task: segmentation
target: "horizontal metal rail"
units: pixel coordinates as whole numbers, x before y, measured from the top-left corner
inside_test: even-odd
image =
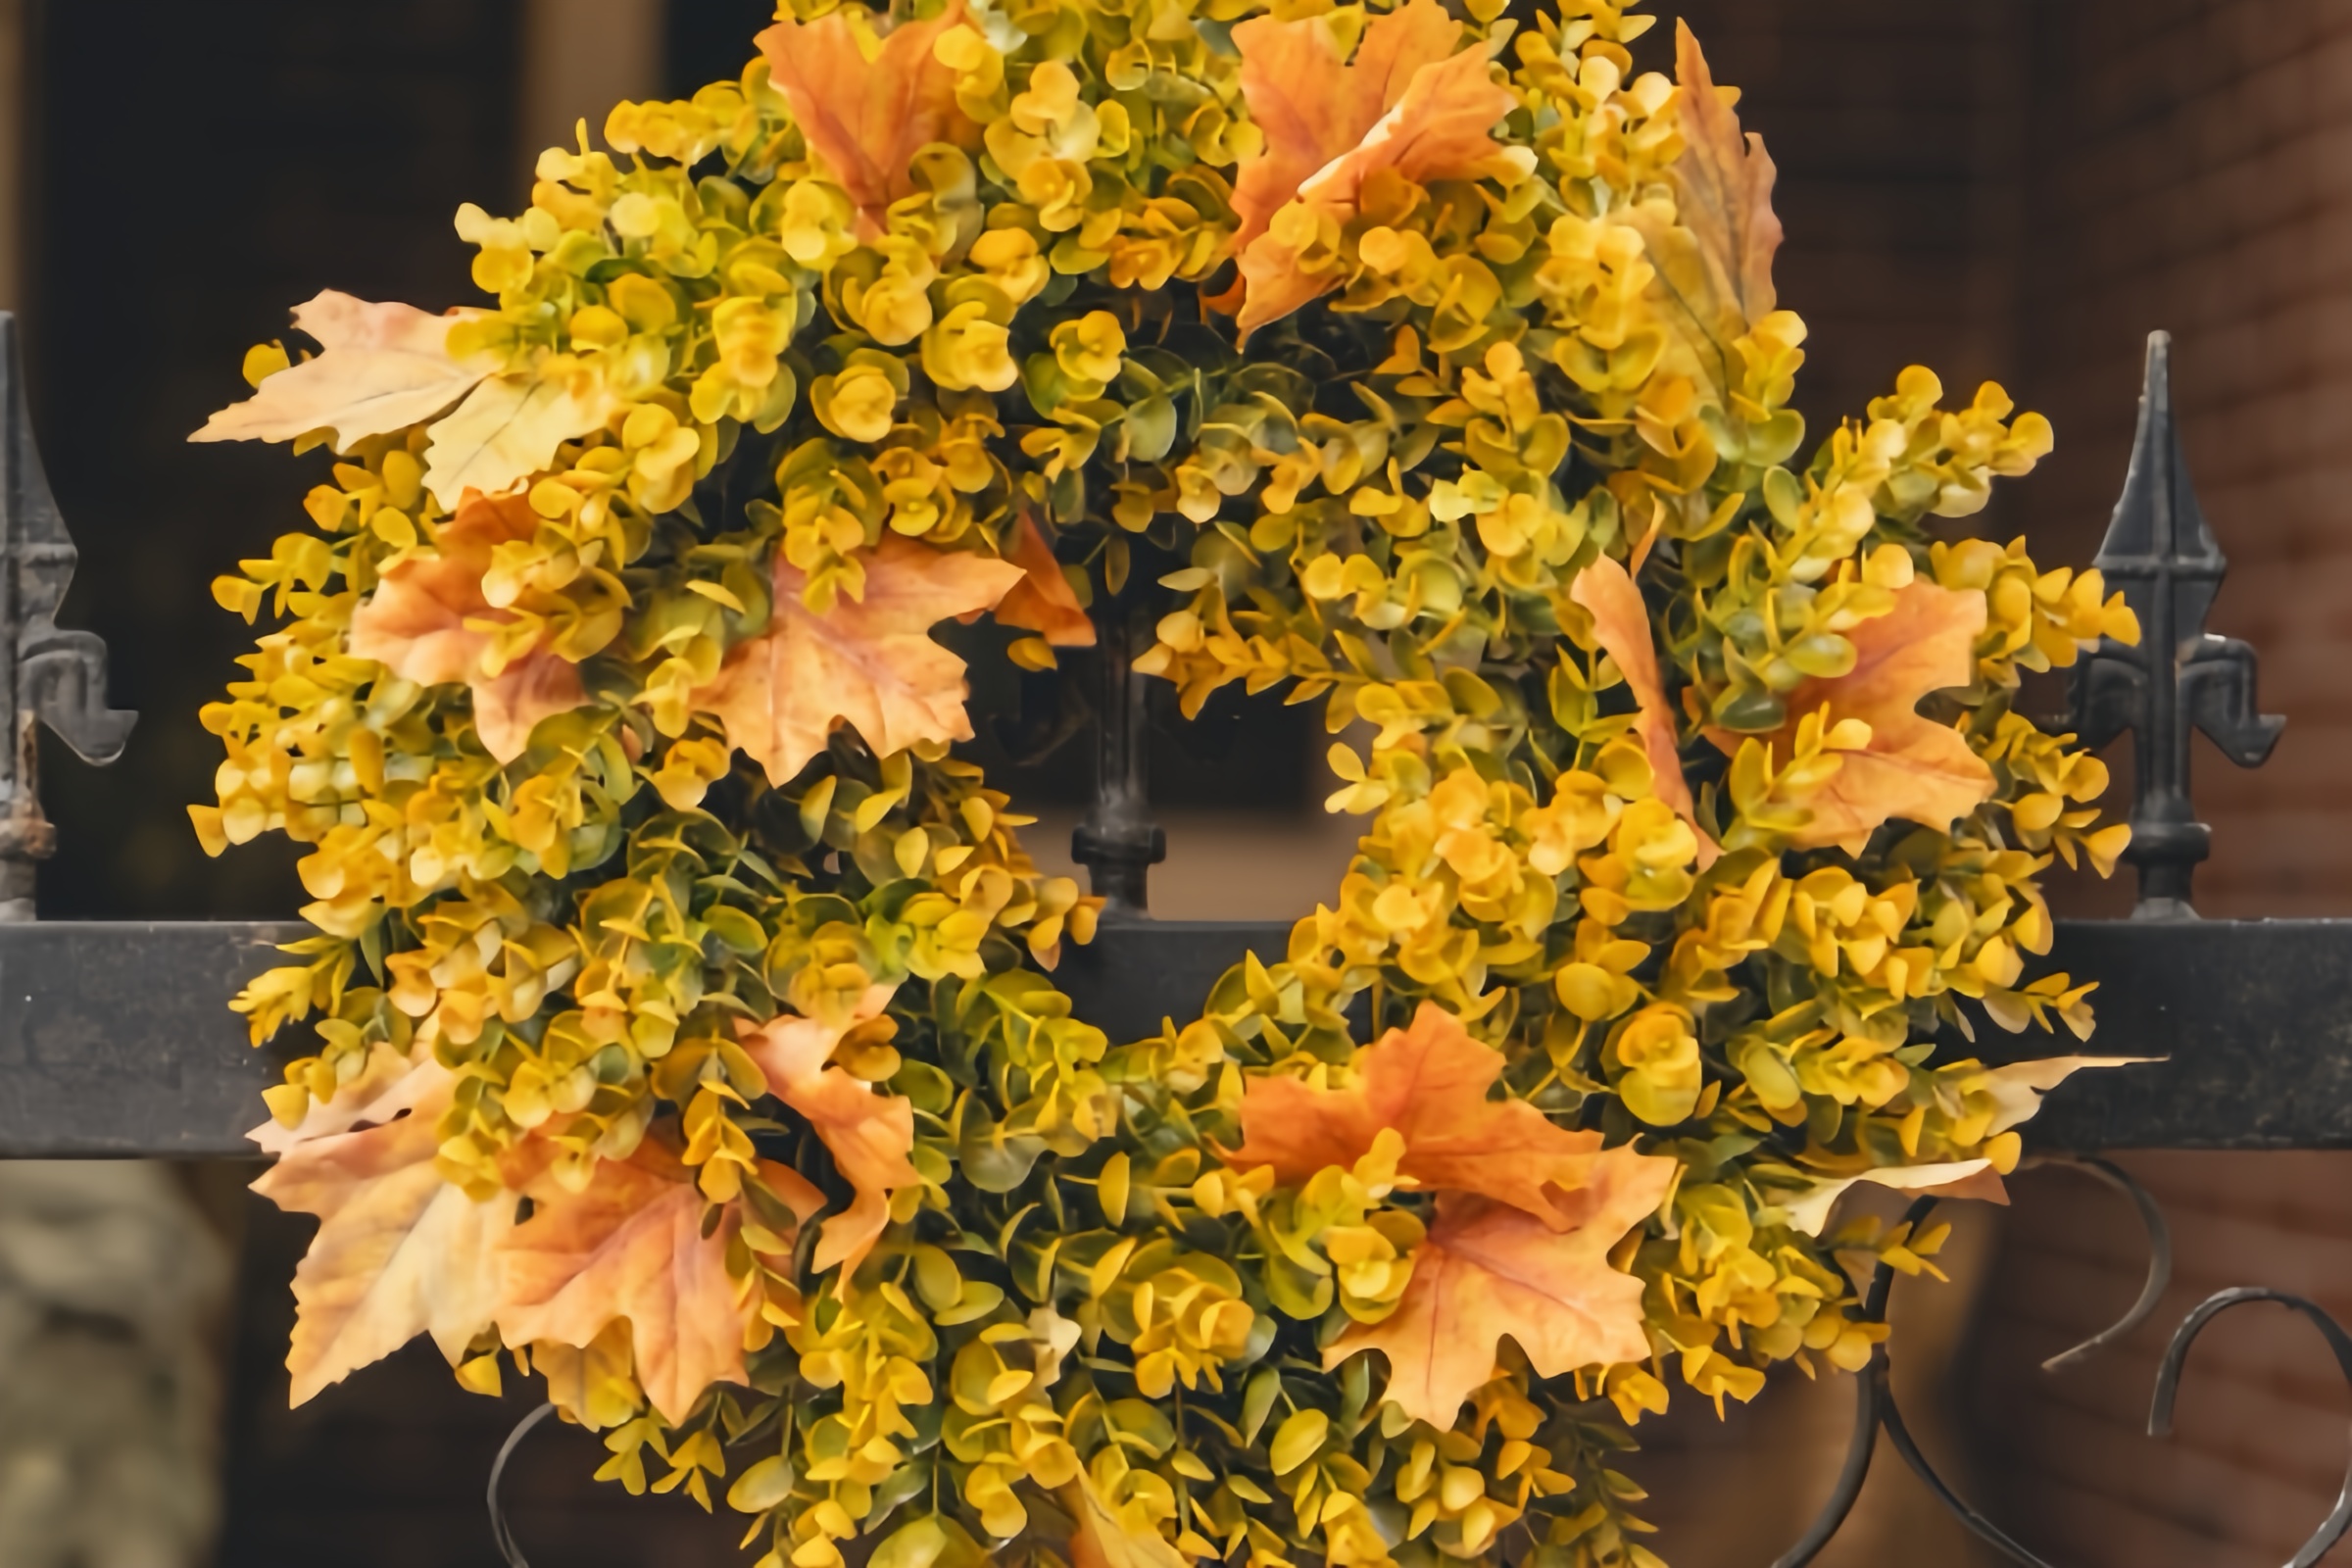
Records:
[[[292,924],[203,922],[39,922],[0,925],[0,1157],[138,1156],[180,1158],[256,1153],[241,1135],[267,1117],[260,1092],[282,1079],[282,1064],[308,1030],[287,1031],[287,1043],[257,1051],[249,1046],[244,1021],[224,1005],[248,978],[283,958],[274,948],[308,929]]]
[[[2060,921],[2047,966],[2099,978],[2097,1052],[2163,1059],[2125,1069],[2079,1075],[2054,1092],[2028,1133],[2034,1149],[2086,1152],[2132,1148],[2352,1149],[2352,921]],[[260,1090],[277,1081],[292,1043],[254,1050],[224,1002],[303,927],[260,923],[45,922],[0,926],[0,1156],[237,1156],[255,1152],[242,1135],[263,1118]],[[1287,949],[1288,927],[1275,922],[1106,922],[1089,947],[1069,949],[1057,976],[1081,1015],[1121,1041],[1155,1034],[1166,1020],[1196,1017],[1215,979],[1248,952],[1277,956]],[[1993,1062],[2053,1054],[2047,1034],[2002,1034],[1979,1019],[1974,1042],[1947,1034],[1938,1055],[1974,1054]]]

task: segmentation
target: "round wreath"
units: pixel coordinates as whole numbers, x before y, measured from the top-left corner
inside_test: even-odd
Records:
[[[227,609],[281,616],[206,720],[228,754],[195,825],[212,851],[277,830],[302,843],[313,936],[237,999],[258,1040],[315,1013],[318,1046],[270,1092],[264,1194],[323,1220],[296,1281],[295,1401],[427,1332],[473,1390],[537,1373],[565,1418],[606,1433],[608,1479],[727,1499],[774,1568],[1318,1561],[1653,1564],[1614,1456],[1677,1380],[1713,1402],[1753,1397],[1776,1362],[1860,1368],[1878,1341],[1840,1258],[1930,1272],[1940,1235],[1829,1216],[1852,1183],[1995,1195],[2037,1096],[2084,1057],[1995,1068],[1933,1056],[1937,1026],[2089,1024],[2083,985],[2020,975],[2052,929],[2035,878],[2053,854],[2110,868],[2128,830],[2097,823],[2102,765],[2012,710],[2019,677],[2136,628],[2094,572],[2039,571],[2019,544],[1932,535],[2049,449],[2050,427],[1989,385],[1956,411],[1917,367],[1796,467],[1801,321],[1774,306],[1772,165],[1683,30],[1672,78],[1634,67],[1649,19],[1577,0],[1516,31],[1494,0],[1366,9],[1315,0],[924,0],[893,16],[793,0],[739,80],[612,113],[605,143],[544,152],[522,216],[457,215],[489,305],[439,315],[326,292],[294,313],[316,355],[253,350],[250,396],[198,434],[334,448],[301,531],[215,586]],[[1095,639],[1090,603],[1151,604],[1157,639],[1137,662],[1198,707],[1226,684],[1325,705],[1341,809],[1370,818],[1338,895],[1159,1038],[1115,1043],[1073,1013],[1049,976],[1098,906],[1022,853],[1011,803],[965,760],[964,665],[928,629],[992,611],[1029,669]]]

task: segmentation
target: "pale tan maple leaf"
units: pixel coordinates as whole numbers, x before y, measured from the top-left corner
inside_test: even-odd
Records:
[[[807,1119],[833,1157],[835,1167],[856,1194],[849,1207],[825,1219],[810,1263],[815,1273],[841,1266],[844,1286],[888,1224],[892,1193],[921,1180],[909,1158],[913,1144],[913,1107],[906,1097],[881,1093],[842,1068],[827,1064],[847,1030],[819,1020],[786,1014],[758,1027],[737,1023],[743,1049],[766,1075],[768,1091]],[[877,1016],[894,988],[870,987],[851,1022]]]
[[[1267,147],[1237,175],[1235,207],[1243,221],[1235,239],[1241,297],[1237,324],[1244,336],[1302,306],[1342,281],[1337,269],[1307,270],[1297,234],[1316,232],[1324,218],[1344,225],[1355,216],[1365,181],[1386,170],[1417,183],[1473,176],[1500,151],[1490,133],[1516,102],[1510,90],[1491,75],[1492,46],[1481,42],[1453,53],[1461,29],[1437,0],[1415,0],[1369,24],[1353,64],[1343,64],[1331,26],[1320,17],[1288,22],[1259,17],[1234,28],[1243,91]],[[1282,210],[1295,202],[1301,211],[1285,217]]]
[[[722,1205],[716,1223],[706,1227],[706,1203],[688,1169],[649,1142],[626,1161],[604,1160],[580,1193],[540,1183],[533,1215],[511,1233],[501,1250],[495,1320],[506,1343],[516,1347],[541,1341],[585,1349],[615,1320],[628,1321],[636,1380],[657,1412],[671,1423],[682,1421],[709,1386],[743,1380],[745,1332],[756,1308],[726,1271],[726,1251],[742,1222],[737,1202]]]
[[[1820,1236],[1837,1201],[1857,1184],[1866,1183],[1915,1195],[1978,1200],[2006,1205],[2008,1200],[2005,1186],[1987,1158],[1978,1158],[1908,1166],[1872,1167],[1842,1176],[1827,1176],[1791,1197],[1779,1200],[1791,1227],[1808,1235]]]
[[[321,428],[330,432],[338,452],[367,437],[399,430],[434,417],[466,396],[496,365],[488,358],[460,363],[445,350],[449,329],[460,320],[482,313],[470,310],[436,316],[397,302],[371,303],[329,289],[293,311],[293,325],[319,343],[322,353],[266,377],[252,396],[215,414],[189,440],[199,442],[237,440],[288,441]]]
[[[970,739],[963,662],[931,639],[927,629],[943,619],[993,607],[1025,575],[1021,567],[987,556],[940,551],[892,534],[866,559],[863,600],[840,596],[826,613],[811,612],[800,597],[808,578],[779,555],[774,569],[773,611],[767,631],[732,649],[716,679],[695,692],[695,705],[720,717],[731,745],[760,761],[774,784],[784,786],[823,750],[835,723],[849,723],[878,756],[892,755],[920,742]]]
[[[1026,574],[1004,595],[992,613],[1002,625],[1037,632],[1055,647],[1092,647],[1096,641],[1096,628],[1033,517],[1024,516],[1015,531],[1005,559]]]
[[[769,63],[771,84],[784,96],[809,149],[858,209],[864,238],[881,232],[890,203],[914,193],[911,167],[914,154],[930,143],[975,146],[979,129],[956,104],[956,71],[938,60],[934,50],[941,36],[963,22],[961,0],[954,0],[939,16],[926,22],[903,22],[876,40],[838,9],[811,23],[782,19],[754,39]]]
[[[562,442],[595,431],[628,405],[607,383],[601,370],[569,356],[553,356],[533,371],[484,378],[456,410],[429,428],[424,482],[438,503],[454,511],[468,490],[498,497],[548,466]]]
[[[1588,1185],[1577,1192],[1577,1222],[1562,1233],[1527,1211],[1469,1194],[1441,1195],[1435,1223],[1412,1256],[1413,1274],[1394,1312],[1379,1324],[1352,1326],[1325,1351],[1327,1370],[1362,1350],[1379,1349],[1388,1359],[1390,1375],[1384,1397],[1441,1431],[1450,1430],[1463,1400],[1496,1374],[1498,1342],[1509,1335],[1541,1377],[1557,1377],[1581,1368],[1641,1360],[1650,1355],[1639,1280],[1608,1265],[1609,1250],[1664,1200],[1676,1161],[1620,1148],[1602,1153]]]
[[[541,719],[575,709],[587,700],[575,664],[541,646],[489,674],[483,664],[495,639],[480,623],[511,621],[514,612],[493,607],[484,595],[483,581],[498,544],[532,537],[540,521],[521,496],[488,499],[468,493],[441,534],[436,554],[413,556],[387,570],[368,601],[354,611],[349,640],[352,655],[381,662],[395,674],[425,685],[465,683],[472,693],[475,728],[489,754],[500,762],[512,761],[527,748],[531,732]]]
[[[1699,842],[1698,862],[1702,871],[1715,860],[1720,849],[1698,823],[1680,755],[1680,738],[1674,710],[1666,695],[1652,634],[1648,609],[1636,582],[1621,564],[1604,554],[1579,572],[1570,589],[1571,599],[1593,615],[1595,639],[1619,667],[1637,701],[1636,733],[1651,765],[1654,795],[1690,825]]]
[[[1825,785],[1803,801],[1813,817],[1789,839],[1798,850],[1836,846],[1858,856],[1878,827],[1893,816],[1941,830],[1989,797],[1995,787],[1991,771],[1958,731],[1918,714],[1916,704],[1932,691],[1971,683],[1976,672],[1974,642],[1985,623],[1984,596],[1917,579],[1895,591],[1893,609],[1845,632],[1855,651],[1855,663],[1845,675],[1807,679],[1785,699],[1788,721],[1778,730],[1754,737],[1772,746],[1781,762],[1792,757],[1796,726],[1805,715],[1827,709],[1827,726],[1857,718],[1871,729],[1867,747],[1838,753],[1840,766]],[[1711,727],[1705,733],[1727,755],[1734,755],[1744,736]]]
[[[425,1332],[453,1364],[493,1316],[499,1248],[513,1229],[514,1200],[504,1195],[479,1203],[444,1180],[433,1163],[440,1142],[436,1123],[450,1102],[454,1078],[444,1070],[404,1117],[368,1130],[316,1138],[294,1148],[252,1186],[284,1209],[318,1215],[323,1221],[294,1278],[297,1319],[288,1357],[291,1404],[299,1405],[357,1369],[382,1357]]]
[[[1424,1188],[1481,1194],[1565,1226],[1583,1209],[1575,1192],[1587,1184],[1601,1154],[1601,1134],[1559,1128],[1525,1101],[1488,1098],[1505,1063],[1500,1053],[1471,1037],[1452,1013],[1425,1001],[1408,1030],[1393,1030],[1356,1056],[1354,1083],[1339,1090],[1318,1088],[1289,1076],[1257,1075],[1247,1078],[1240,1117],[1245,1141],[1223,1160],[1239,1170],[1272,1167],[1279,1182],[1297,1186],[1328,1166],[1350,1166],[1370,1151],[1381,1130],[1394,1129],[1404,1141],[1396,1171]]]
[[[383,1125],[412,1110],[424,1098],[447,1085],[453,1075],[427,1053],[420,1061],[379,1040],[370,1050],[360,1073],[325,1102],[313,1102],[298,1124],[289,1128],[272,1118],[245,1135],[266,1153],[280,1156],[302,1144],[351,1131],[364,1125]]]
[[[1985,1135],[1992,1136],[2010,1130],[2036,1115],[2043,1096],[2078,1071],[2143,1064],[2164,1058],[2116,1057],[2068,1055],[2020,1061],[1985,1069],[1963,1080],[1960,1086],[1964,1093],[1985,1093],[1993,1098],[1996,1109]]]

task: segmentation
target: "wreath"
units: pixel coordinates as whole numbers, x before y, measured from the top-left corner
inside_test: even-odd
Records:
[[[564,1419],[605,1434],[604,1478],[741,1510],[763,1568],[1231,1562],[1652,1564],[1617,1455],[1676,1383],[1713,1403],[1754,1397],[1777,1363],[1861,1369],[1886,1331],[1862,1311],[1848,1264],[1932,1273],[1942,1231],[1831,1217],[1852,1184],[1996,1197],[2041,1092],[2088,1057],[1995,1066],[1936,1056],[1938,1029],[2091,1027],[2082,984],[2021,974],[2052,935],[2037,877],[2054,856],[2110,870],[2129,830],[2099,822],[2102,764],[2014,710],[2020,677],[2137,629],[2095,571],[2039,570],[2022,547],[1935,532],[2049,450],[2051,428],[1989,384],[1956,409],[1918,367],[1797,464],[1802,322],[1774,302],[1773,166],[1684,28],[1670,77],[1634,65],[1649,18],[1581,0],[1516,28],[1497,0],[1334,6],[1327,0],[923,0],[890,14],[792,0],[740,79],[612,112],[603,142],[545,151],[522,215],[457,214],[486,304],[436,314],[326,292],[293,313],[316,353],[250,352],[252,393],[197,434],[332,449],[303,529],[214,586],[227,610],[275,618],[206,723],[226,748],[215,804],[190,808],[209,851],[277,831],[302,844],[309,936],[235,1000],[258,1041],[312,1018],[318,1043],[270,1093],[261,1192],[322,1222],[295,1280],[294,1401],[427,1333],[473,1391],[535,1375]],[[1156,623],[1137,668],[1174,683],[1188,715],[1227,685],[1323,707],[1342,810],[1367,819],[1338,895],[1156,1038],[1115,1042],[1074,1013],[1051,975],[1101,906],[1027,858],[1014,804],[966,760],[965,665],[930,628],[992,613],[1022,669],[1052,670],[1115,600]]]

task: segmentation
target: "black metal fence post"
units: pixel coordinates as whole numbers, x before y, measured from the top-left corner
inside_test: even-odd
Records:
[[[0,923],[33,919],[36,865],[54,850],[54,831],[41,810],[35,730],[43,720],[78,755],[92,763],[109,763],[122,754],[137,715],[106,707],[106,649],[93,632],[60,630],[53,622],[76,564],[76,554],[44,475],[26,407],[17,324],[13,316],[0,312],[0,555],[5,557],[5,579],[0,581],[0,714],[13,714],[13,735],[0,744]]]
[[[2175,418],[2170,380],[2171,334],[2150,333],[2136,436],[2124,486],[2095,564],[2122,593],[2140,621],[2141,639],[2136,649],[2107,639],[2079,666],[2074,684],[2074,723],[2083,743],[2098,750],[2129,729],[2134,740],[2134,797],[2127,858],[2141,877],[2133,919],[2194,919],[2189,889],[2194,867],[2210,854],[2210,828],[2196,818],[2189,790],[2191,729],[2201,729],[2238,766],[2258,766],[2270,756],[2285,720],[2258,712],[2255,697],[2257,658],[2249,644],[2205,632],[2205,619],[2228,567],[2195,495]]]
[[[1148,869],[1166,858],[1165,834],[1152,819],[1149,778],[1150,678],[1132,670],[1134,657],[1152,637],[1152,622],[1139,595],[1105,596],[1097,606],[1096,689],[1094,802],[1072,836],[1073,858],[1088,867],[1092,892],[1106,901],[1102,914],[1109,919],[1148,918]]]

